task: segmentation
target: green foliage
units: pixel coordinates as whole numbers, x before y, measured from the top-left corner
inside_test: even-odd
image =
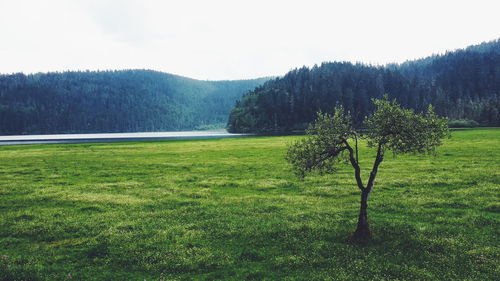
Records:
[[[405,107],[413,109],[417,112],[425,111],[429,104],[433,104],[438,115],[454,119],[470,119],[487,126],[500,126],[500,40],[469,48],[397,65],[391,65],[380,67],[342,62],[330,62],[309,68],[305,67],[293,70],[282,77],[271,80],[244,96],[231,112],[227,127],[233,132],[265,132],[290,131],[301,127],[305,123],[312,123],[318,111],[332,113],[335,106],[342,105],[345,110],[351,113],[353,123],[358,126],[373,112],[374,106],[369,102],[373,98],[380,98],[387,93]]]
[[[317,280],[498,280],[498,226],[500,222],[500,206],[498,202],[500,170],[500,129],[473,129],[454,131],[434,157],[406,154],[384,162],[378,180],[381,191],[371,198],[373,243],[361,247],[345,242],[352,230],[359,207],[359,192],[353,190],[352,168],[341,164],[335,177],[311,175],[300,182],[283,163],[287,143],[305,138],[301,136],[240,138],[236,139],[85,144],[0,146],[0,280]],[[373,150],[368,148],[365,141],[360,141],[360,166],[372,165]]]
[[[159,72],[144,70],[126,70],[120,71],[76,72],[0,75],[0,134],[94,133],[99,132],[130,132],[191,130],[197,127],[204,128],[212,127],[221,123],[226,124],[228,115],[236,100],[268,79],[264,78],[249,80],[225,81],[202,81]]]
[[[466,119],[464,120],[449,120],[448,122],[448,126],[454,128],[467,128],[478,127],[479,125],[479,123],[473,120],[470,120]]]
[[[224,130],[226,125],[225,123],[217,123],[213,124],[205,125],[200,125],[195,127],[194,130],[202,131],[209,130]]]
[[[389,100],[387,96],[379,100],[373,99],[376,109],[372,116],[366,120],[365,125],[368,131],[366,135],[369,147],[376,147],[382,144],[383,149],[387,149],[397,154],[404,153],[424,153],[433,151],[438,146],[442,144],[442,139],[449,135],[446,118],[441,118],[436,115],[431,105],[428,106],[428,111],[424,114],[416,114],[410,109],[405,109],[398,105],[396,100]]]
[[[333,115],[325,113],[319,112],[315,123],[313,123],[307,131],[308,138],[301,139],[291,144],[287,152],[286,159],[294,168],[297,175],[302,178],[308,173],[316,170],[323,174],[329,173],[335,171],[335,165],[342,160],[342,155],[346,150],[345,140],[355,137],[355,132],[352,127],[352,123],[349,115],[347,115],[342,107],[338,107]]]
[[[446,118],[440,118],[435,114],[431,105],[429,105],[427,112],[422,114],[416,114],[412,110],[403,108],[394,100],[389,100],[387,95],[382,99],[373,99],[376,108],[374,113],[365,121],[364,126],[366,133],[362,134],[356,130],[350,116],[341,106],[337,107],[334,114],[318,113],[316,120],[307,131],[308,138],[302,139],[290,145],[286,158],[292,165],[298,176],[304,177],[306,173],[316,170],[323,174],[334,171],[334,165],[345,159],[349,159],[351,155],[346,155],[352,151],[352,158],[351,163],[360,161],[354,154],[357,150],[358,138],[366,139],[368,146],[378,148],[378,157],[383,157],[384,150],[389,150],[396,154],[405,153],[424,153],[433,151],[438,146],[442,144],[442,139],[449,134]]]

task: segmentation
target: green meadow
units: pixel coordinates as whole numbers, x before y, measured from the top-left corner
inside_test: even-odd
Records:
[[[0,146],[0,280],[500,280],[500,129],[456,130],[435,155],[387,155],[380,168],[368,209],[374,240],[365,246],[351,243],[348,237],[356,228],[360,193],[356,186],[351,165],[345,165],[333,175],[315,175],[299,180],[284,159],[287,144],[301,136],[238,138],[234,139],[43,145]],[[372,164],[374,152],[363,146],[360,157],[365,180]]]

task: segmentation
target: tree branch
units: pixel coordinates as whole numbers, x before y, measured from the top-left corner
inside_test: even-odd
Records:
[[[384,157],[383,144],[381,141],[378,145],[377,152],[377,153],[372,170],[370,173],[370,176],[367,185],[366,189],[370,192],[375,180],[378,170],[378,168]]]
[[[321,167],[324,161],[328,160],[328,159],[337,157],[340,153],[346,149],[347,148],[343,148],[336,150],[332,151],[328,151],[319,156],[324,156],[322,157],[316,161],[315,160],[312,166],[311,164],[311,168],[317,167]]]
[[[358,140],[357,135],[358,134],[354,133],[355,141],[355,146],[356,158],[356,162],[359,163],[358,152]]]
[[[353,167],[355,171],[355,176],[357,184],[359,189],[363,191],[365,188],[362,181],[361,176],[361,170],[357,160],[354,155],[354,151],[353,149],[345,139],[344,142],[344,143],[349,151],[349,157],[351,164]]]

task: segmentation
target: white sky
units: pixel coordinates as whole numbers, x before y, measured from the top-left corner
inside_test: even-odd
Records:
[[[390,1],[386,0],[356,1],[350,0],[337,1],[305,0],[300,1],[262,0],[163,0],[0,0],[0,73],[61,71],[66,70],[94,70],[144,68],[168,72],[199,79],[220,80],[282,75],[293,68],[328,61],[358,61],[376,64],[400,62],[500,38],[500,0],[494,0],[441,0]]]

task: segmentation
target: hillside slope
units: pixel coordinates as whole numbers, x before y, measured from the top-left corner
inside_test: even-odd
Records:
[[[400,65],[390,65],[381,67],[345,62],[330,62],[309,68],[305,67],[293,70],[282,77],[271,80],[244,96],[232,111],[228,123],[228,130],[232,132],[274,132],[304,129],[312,121],[317,111],[331,112],[336,105],[342,105],[352,114],[356,124],[361,124],[364,119],[374,109],[370,99],[380,97],[386,93],[395,98],[404,106],[420,111],[432,103],[440,115],[447,116],[451,119],[472,119],[483,125],[500,126],[500,39],[490,42],[444,54],[404,63]]]
[[[97,132],[125,132],[191,130],[197,127],[225,124],[228,115],[236,100],[246,93],[267,80],[267,78],[248,80],[224,81],[202,81],[160,72],[145,70],[126,70],[122,71],[72,72],[52,73],[0,75],[0,134],[92,133]]]

